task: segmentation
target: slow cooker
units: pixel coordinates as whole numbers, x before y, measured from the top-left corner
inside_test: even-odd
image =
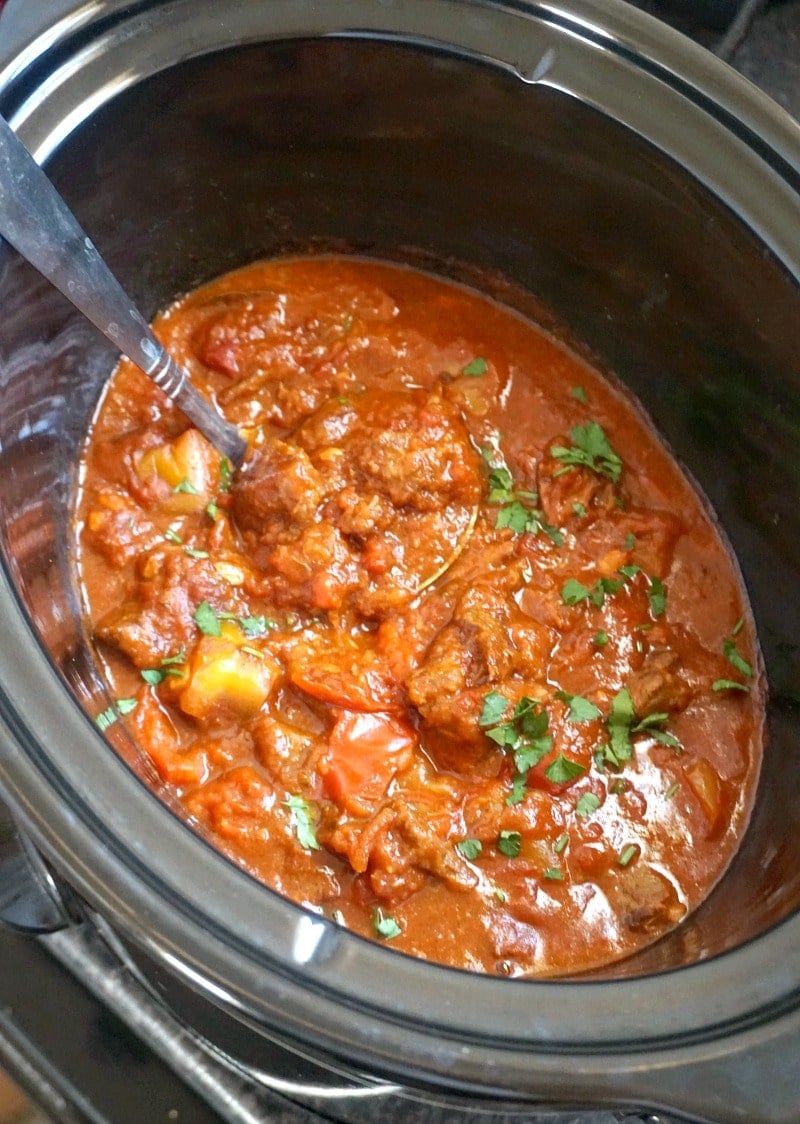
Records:
[[[6,915],[37,901],[37,927],[52,928],[91,916],[114,937],[155,995],[242,1061],[254,1067],[275,1040],[298,1059],[364,1089],[376,1082],[410,1119],[511,1118],[584,1106],[652,1109],[715,1124],[796,1122],[800,1115],[800,915],[800,777],[796,734],[800,688],[800,515],[797,502],[800,459],[800,130],[766,98],[700,49],[617,0],[139,0],[95,0],[78,7],[0,70],[0,109],[48,172],[146,315],[215,274],[260,257],[306,249],[339,249],[418,264],[480,287],[540,321],[628,384],[709,498],[737,554],[754,609],[770,683],[768,743],[756,808],[740,851],[724,880],[691,919],[643,953],[591,978],[538,982],[485,978],[413,960],[351,935],[268,891],[224,859],[186,825],[134,744],[115,728],[111,751],[90,717],[108,703],[82,628],[70,528],[77,451],[114,356],[94,332],[8,247],[0,249],[0,622],[0,778],[20,834],[4,834],[29,882],[8,896]],[[387,1100],[354,1097],[336,1119],[385,1119]]]

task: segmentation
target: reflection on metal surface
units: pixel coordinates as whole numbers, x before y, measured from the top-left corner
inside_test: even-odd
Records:
[[[6,804],[0,802],[0,923],[20,931],[30,933],[49,933],[62,928],[69,923],[68,913],[61,901],[54,879],[42,859],[31,845],[25,833],[21,831]]]

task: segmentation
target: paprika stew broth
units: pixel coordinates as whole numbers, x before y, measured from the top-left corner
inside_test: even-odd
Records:
[[[719,880],[746,826],[760,764],[764,700],[751,617],[735,562],[699,495],[629,397],[531,323],[479,294],[415,270],[358,259],[319,257],[257,263],[198,289],[156,319],[156,332],[198,385],[248,437],[251,452],[237,474],[144,376],[123,360],[102,401],[84,453],[78,511],[78,554],[88,622],[116,700],[97,722],[125,721],[195,825],[229,857],[268,886],[363,935],[447,965],[510,976],[566,974],[599,967],[639,949],[679,923]]]

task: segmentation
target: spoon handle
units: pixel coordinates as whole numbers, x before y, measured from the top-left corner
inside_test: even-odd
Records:
[[[217,449],[237,465],[242,462],[246,446],[237,429],[225,420],[192,384],[185,370],[169,356],[43,171],[2,117],[0,117],[0,235],[40,272],[118,348],[168,395]]]

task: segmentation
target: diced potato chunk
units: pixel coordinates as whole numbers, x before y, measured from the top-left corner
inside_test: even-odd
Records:
[[[169,502],[175,501],[175,509],[183,511],[199,509],[204,506],[215,492],[219,477],[220,455],[196,429],[188,429],[173,442],[147,450],[138,460],[136,470],[142,481],[155,474],[173,490],[178,489]]]
[[[711,827],[715,825],[719,817],[721,806],[721,783],[718,773],[705,757],[700,757],[687,765],[684,771],[688,783],[707,818]]]
[[[230,711],[244,719],[256,714],[267,699],[280,673],[279,665],[267,654],[262,652],[262,659],[242,649],[235,643],[224,637],[203,637],[192,655],[189,682],[180,695],[179,705],[185,713],[202,721],[216,712]]]

